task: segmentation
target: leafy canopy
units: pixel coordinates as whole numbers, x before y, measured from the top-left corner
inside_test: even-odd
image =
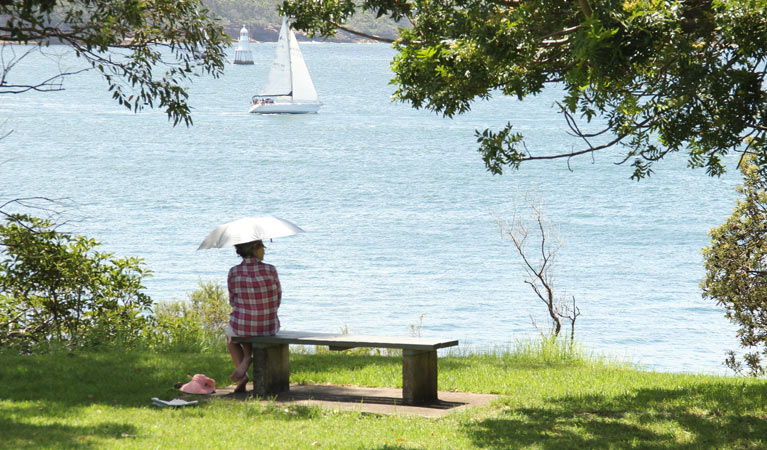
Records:
[[[760,173],[751,158],[747,158],[741,169],[744,175],[744,185],[737,188],[741,196],[732,214],[725,223],[710,231],[711,245],[703,250],[706,274],[702,284],[703,296],[714,300],[726,309],[726,317],[738,326],[737,336],[742,346],[750,350],[744,357],[748,372],[755,376],[767,374],[767,365],[764,361],[767,356],[767,239],[767,177]],[[737,372],[743,371],[743,364],[732,351],[725,363]]]
[[[355,3],[381,16],[408,20],[412,27],[400,29],[394,46],[398,53],[393,62],[395,98],[451,117],[469,110],[473,102],[499,94],[521,99],[538,94],[548,85],[561,87],[564,93],[557,104],[571,132],[582,139],[583,147],[559,153],[543,153],[550,149],[528,149],[510,121],[503,129],[477,131],[479,150],[490,173],[501,174],[506,167],[518,168],[523,161],[565,158],[623,147],[620,159],[633,165],[633,179],[651,175],[653,164],[672,152],[686,152],[690,167],[703,167],[712,176],[725,172],[724,156],[733,152],[755,152],[759,167],[767,167],[767,93],[765,86],[767,47],[767,0],[449,0],[328,0],[322,1],[284,0],[280,11],[295,18],[294,27],[313,33],[332,35],[356,13]]]
[[[54,44],[63,44],[73,48],[77,56],[85,59],[93,69],[100,72],[114,98],[118,103],[136,111],[146,106],[163,108],[175,125],[182,121],[188,125],[192,123],[184,85],[193,75],[206,73],[216,77],[223,72],[225,61],[225,49],[231,41],[216,21],[210,17],[199,0],[0,0],[0,42],[8,43],[37,44],[41,48]],[[51,78],[33,82],[26,80],[16,83],[11,76],[12,67],[30,53],[26,50],[19,55],[13,47],[7,51],[4,44],[0,61],[0,93],[18,93],[31,90],[46,91],[61,89],[61,79],[71,73],[61,73]]]

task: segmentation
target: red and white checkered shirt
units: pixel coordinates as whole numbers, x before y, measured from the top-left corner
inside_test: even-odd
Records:
[[[245,258],[240,264],[231,268],[228,275],[229,302],[233,309],[230,315],[230,324],[235,334],[243,337],[275,335],[279,328],[279,320],[277,314],[281,301],[281,287],[276,268],[272,265],[264,263],[254,258]]]

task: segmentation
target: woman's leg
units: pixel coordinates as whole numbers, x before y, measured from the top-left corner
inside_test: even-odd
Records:
[[[250,343],[240,343],[242,355],[243,355],[232,376],[239,376],[238,380],[242,380],[243,388],[248,379],[248,370],[252,360],[251,356],[251,352],[252,348]]]
[[[236,370],[240,365],[244,357],[244,352],[242,346],[238,343],[232,342],[230,338],[227,338],[227,346],[231,357],[234,363]],[[232,381],[236,381],[243,377],[241,374],[236,379],[232,377]],[[234,376],[234,373],[231,375]]]
[[[248,343],[238,343],[232,342],[229,338],[227,344],[230,354],[235,365],[235,369],[230,376],[230,379],[238,383],[233,392],[245,392],[248,379],[247,373],[251,360],[251,345]]]
[[[239,363],[235,362],[237,364],[235,370],[232,375],[232,380],[235,381],[247,376],[247,372],[251,362],[251,344],[247,343],[239,343],[240,348],[239,353],[242,355],[239,360]]]

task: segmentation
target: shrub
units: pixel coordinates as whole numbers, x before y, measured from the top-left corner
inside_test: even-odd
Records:
[[[722,225],[710,231],[711,245],[703,250],[706,274],[701,285],[704,297],[713,299],[726,310],[726,317],[738,326],[737,336],[741,345],[749,350],[743,357],[749,374],[753,376],[764,375],[767,368],[763,362],[767,352],[767,174],[760,172],[752,159],[746,157],[741,165],[745,183],[737,188],[742,197],[737,203],[733,213]],[[743,364],[732,350],[724,363],[736,372],[744,371]]]
[[[0,346],[28,353],[45,349],[51,344],[62,344],[67,347],[109,345],[118,342],[122,345],[133,345],[143,339],[149,322],[151,299],[143,293],[142,278],[151,275],[139,258],[113,258],[112,254],[94,251],[99,244],[96,240],[57,231],[51,221],[24,215],[9,215],[0,228],[0,293]]]
[[[225,331],[229,317],[228,295],[220,283],[200,281],[198,285],[198,289],[188,295],[188,301],[177,300],[157,303],[155,307],[155,330],[150,345],[153,349],[161,351],[182,351],[186,352],[209,351],[221,351],[225,341]]]
[[[200,281],[198,284],[198,289],[192,292],[188,297],[193,309],[196,313],[204,331],[216,336],[224,336],[229,319],[229,315],[231,308],[228,302],[228,294],[222,285],[217,282],[206,282]]]

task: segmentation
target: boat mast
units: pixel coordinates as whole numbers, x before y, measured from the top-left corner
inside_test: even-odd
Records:
[[[292,103],[293,101],[293,94],[294,90],[293,81],[293,68],[291,52],[291,48],[294,44],[295,39],[296,40],[295,36],[287,22],[287,19],[283,17],[283,26],[287,26],[288,36],[288,63],[290,78],[290,89],[289,94]]]

